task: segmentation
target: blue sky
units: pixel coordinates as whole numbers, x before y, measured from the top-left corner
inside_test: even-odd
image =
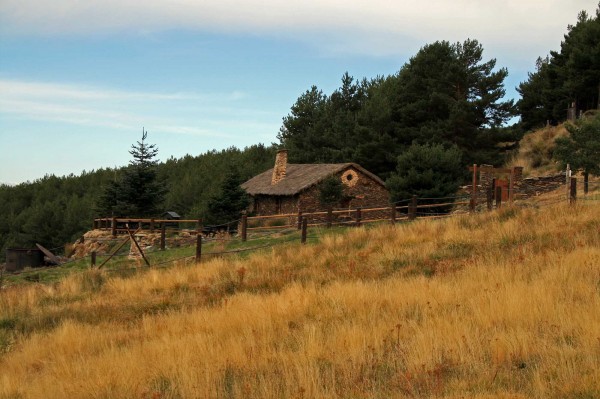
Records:
[[[282,120],[300,94],[314,84],[328,94],[338,87],[345,70],[357,78],[394,74],[421,46],[436,40],[462,41],[469,37],[479,40],[485,48],[484,59],[497,58],[497,66],[508,68],[507,97],[517,97],[514,88],[533,68],[536,58],[558,48],[568,24],[574,24],[579,10],[596,11],[596,0],[506,0],[432,0],[422,3],[399,0],[342,1],[338,0],[220,0],[149,0],[142,2],[134,0],[52,0],[0,0],[0,183],[14,184],[51,174],[62,175],[95,169],[125,165],[130,160],[129,146],[141,137],[142,126],[149,132],[149,141],[158,145],[160,159],[198,154],[213,149],[274,142]]]

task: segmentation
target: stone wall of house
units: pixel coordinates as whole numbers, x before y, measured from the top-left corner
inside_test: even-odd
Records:
[[[348,174],[348,170],[352,172],[353,180],[353,185],[345,184],[344,193],[351,199],[341,206],[344,208],[349,208],[354,209],[359,206],[363,208],[370,207],[385,206],[389,205],[389,191],[366,175],[354,168],[351,167],[340,172],[336,176],[341,179]],[[304,212],[313,212],[323,209],[319,201],[319,186],[316,185],[301,193],[299,200],[299,208]]]
[[[337,177],[346,180],[344,192],[350,199],[336,208],[337,210],[342,209],[348,209],[349,213],[339,214],[335,214],[335,221],[345,221],[355,217],[354,211],[357,207],[366,208],[384,207],[389,206],[389,202],[390,198],[388,190],[360,171],[351,167],[338,173]],[[320,211],[324,210],[319,200],[319,186],[316,185],[301,193],[299,200],[299,209],[306,213]],[[376,218],[387,217],[389,212],[382,211],[380,212],[367,212],[362,215],[362,220]],[[316,216],[312,218],[316,221],[324,221],[326,216]],[[353,177],[349,185],[347,178],[348,174]]]
[[[269,196],[259,195],[254,198],[251,210],[255,215],[268,215],[298,213],[298,196]]]

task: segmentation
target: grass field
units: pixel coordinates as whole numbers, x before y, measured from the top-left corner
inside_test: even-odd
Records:
[[[600,208],[594,200],[573,207],[562,204],[538,209],[505,208],[495,212],[392,226],[364,227],[322,235],[319,241],[303,246],[293,241],[238,258],[216,258],[199,265],[182,265],[136,273],[123,277],[100,271],[81,271],[53,284],[16,285],[0,292],[0,398],[499,398],[555,398],[588,399],[600,397]]]

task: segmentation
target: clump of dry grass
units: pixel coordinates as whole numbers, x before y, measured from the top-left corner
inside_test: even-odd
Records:
[[[563,124],[558,126],[548,126],[536,131],[526,134],[519,143],[519,148],[516,154],[510,160],[507,165],[508,167],[517,166],[523,166],[523,172],[525,176],[532,175],[540,175],[555,172],[559,169],[559,166],[553,158],[553,154],[556,138],[567,136],[568,132]]]
[[[10,289],[0,295],[0,318],[19,331],[0,360],[0,397],[34,398],[83,397],[137,398],[369,398],[390,397],[489,398],[591,398],[600,396],[600,210],[595,206],[559,206],[541,210],[505,208],[499,212],[435,221],[418,221],[411,224],[354,229],[343,235],[326,235],[319,244],[304,246],[294,244],[266,251],[243,260],[216,259],[201,265],[140,274],[126,279],[99,275],[72,276],[57,285]]]

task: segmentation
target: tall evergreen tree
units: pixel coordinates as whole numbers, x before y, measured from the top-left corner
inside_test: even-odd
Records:
[[[159,215],[161,208],[167,190],[165,186],[157,177],[156,168],[158,161],[154,159],[158,153],[158,149],[155,144],[146,144],[147,132],[143,131],[141,140],[132,145],[129,152],[133,157],[120,179],[109,183],[100,197],[98,203],[98,211],[115,216],[146,217]]]
[[[490,147],[494,147],[502,138],[487,137],[495,130],[484,130],[488,128],[497,128],[514,115],[514,106],[512,101],[501,101],[505,92],[503,83],[508,73],[504,68],[494,71],[496,59],[482,62],[483,48],[476,40],[467,40],[462,43],[451,44],[444,41],[426,45],[398,73],[397,92],[392,104],[392,117],[396,125],[396,136],[407,147],[414,141],[421,144],[432,143],[454,144],[462,151],[465,161],[469,163],[481,163],[490,161],[486,155]]]
[[[544,124],[547,120],[556,121],[564,121],[567,117],[567,109],[574,102],[578,111],[600,108],[600,2],[594,18],[585,11],[580,11],[576,25],[569,25],[561,45],[560,51],[551,51],[549,56],[541,62],[539,58],[536,72],[529,74],[528,80],[519,85],[518,90],[522,98],[517,102],[523,127],[528,129]]]
[[[287,116],[283,118],[283,124],[277,137],[285,146],[290,152],[290,160],[294,162],[315,162],[324,161],[323,150],[332,146],[327,136],[323,134],[323,130],[327,130],[327,120],[325,116],[326,106],[328,99],[316,86],[312,86],[311,89],[302,94],[291,108],[291,113]]]

